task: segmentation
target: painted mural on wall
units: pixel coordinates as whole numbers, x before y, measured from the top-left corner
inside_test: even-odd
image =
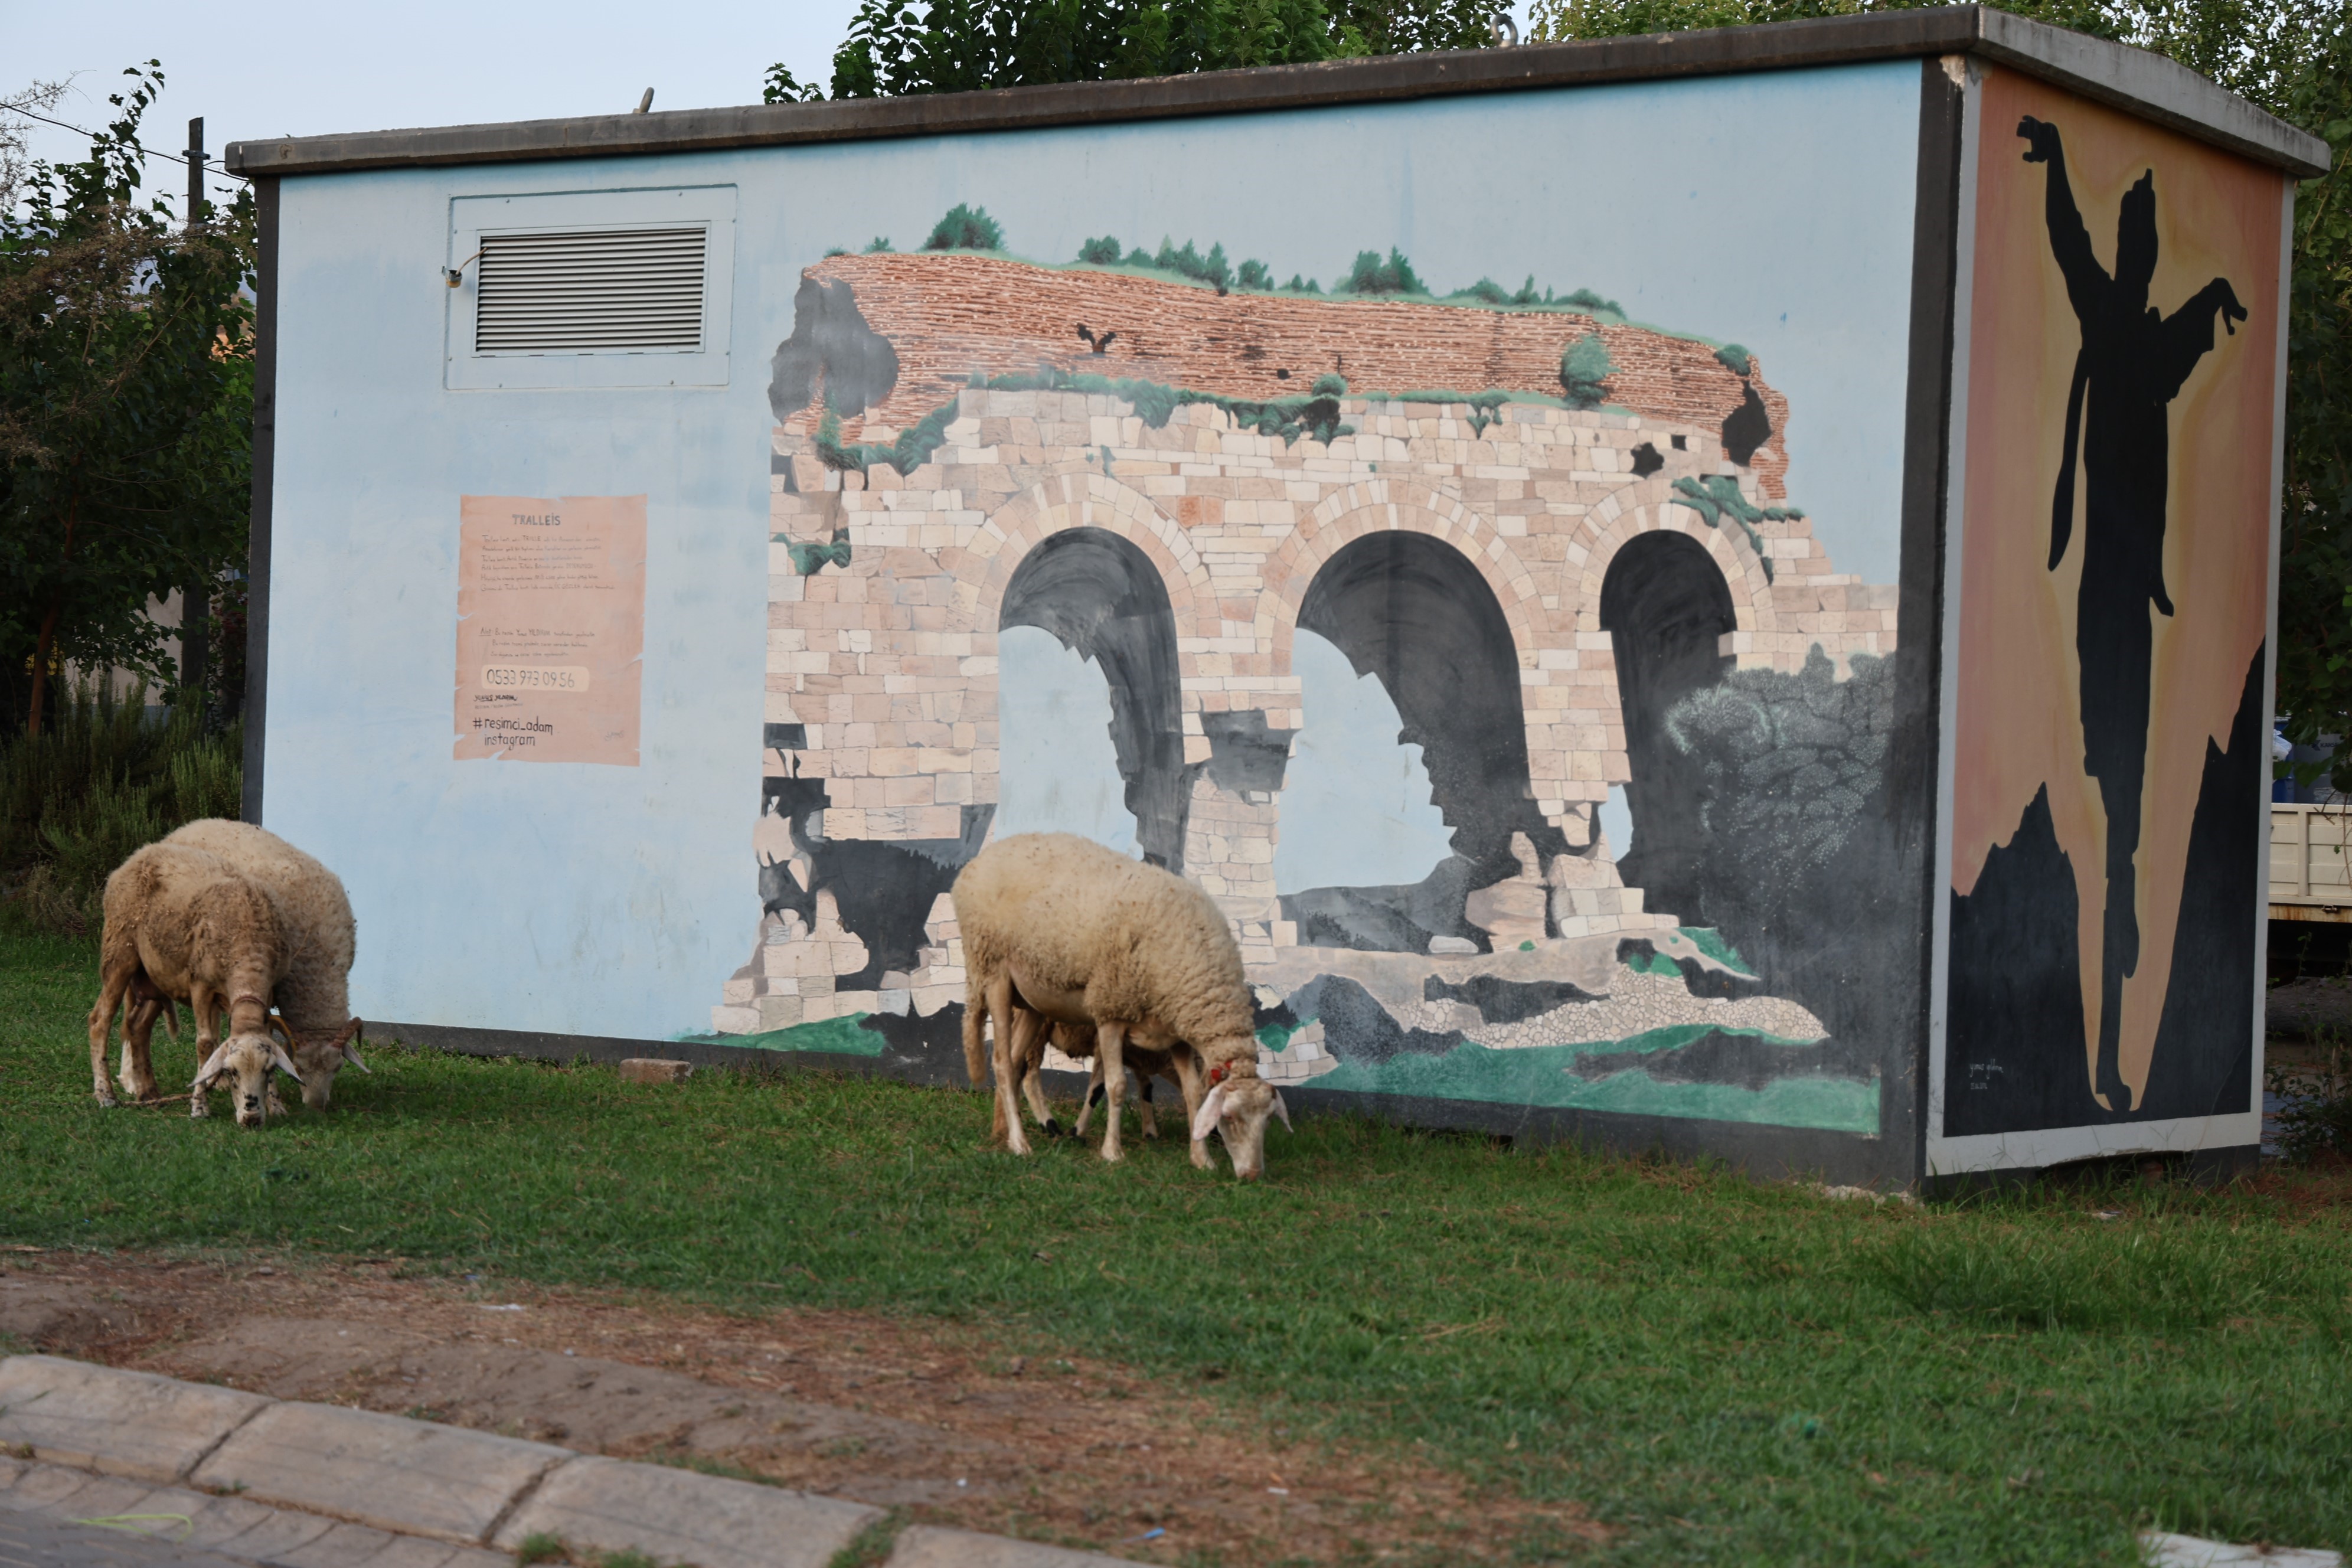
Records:
[[[2252,1089],[2258,867],[2267,763],[2265,652],[2281,189],[2278,176],[2021,77],[1994,71],[1983,87],[1964,494],[1947,1052],[1940,1130],[1948,1137],[2247,1111]]]
[[[1597,294],[1488,281],[1441,294],[1397,250],[1369,250],[1328,285],[1201,246],[1092,240],[1069,262],[1024,260],[982,211],[958,207],[920,250],[835,253],[804,273],[773,367],[772,533],[764,793],[753,837],[763,906],[711,1023],[736,1043],[955,1063],[964,980],[949,885],[990,836],[1051,826],[1078,831],[1195,878],[1231,914],[1261,1003],[1262,1068],[1270,1079],[1369,1093],[1878,1132],[1883,1081],[1910,1004],[1877,980],[1889,930],[1916,931],[1916,886],[1885,810],[1895,747],[1895,589],[1840,574],[1786,492],[1790,405],[1742,347],[1637,323]]]

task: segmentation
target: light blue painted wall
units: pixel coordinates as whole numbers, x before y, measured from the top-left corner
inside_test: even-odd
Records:
[[[1295,738],[1278,803],[1281,830],[1272,862],[1276,889],[1285,895],[1328,887],[1418,884],[1452,850],[1451,832],[1434,804],[1421,746],[1400,742],[1402,720],[1377,674],[1358,675],[1345,654],[1325,637],[1302,628],[1294,633],[1292,669],[1301,681],[1302,729]]]
[[[1895,64],[1201,121],[683,156],[361,174],[287,180],[279,245],[278,381],[266,820],[343,874],[362,921],[353,1001],[363,1017],[596,1035],[660,1037],[704,1028],[721,981],[746,957],[758,904],[750,837],[757,808],[766,611],[767,359],[786,333],[799,273],[826,250],[886,234],[910,247],[957,201],[986,205],[1017,254],[1064,261],[1093,234],[1155,244],[1164,233],[1330,281],[1360,249],[1398,247],[1440,288],[1491,277],[1600,289],[1653,325],[1747,343],[1792,403],[1790,487],[1842,570],[1894,582],[1919,66]],[[465,195],[711,184],[738,187],[730,383],[703,391],[448,392],[442,386],[449,200]],[[450,760],[459,495],[639,494],[650,498],[641,767]]]
[[[1035,626],[1013,626],[999,635],[999,805],[991,833],[999,837],[1027,832],[1065,832],[1081,835],[1130,857],[1138,855],[1135,816],[1128,809],[1112,728],[1113,710],[1108,681],[1099,664],[1061,643],[1053,633]]]

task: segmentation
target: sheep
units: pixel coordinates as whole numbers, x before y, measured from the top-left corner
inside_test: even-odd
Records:
[[[1053,1022],[1049,1033],[1037,1027],[1045,1019],[1015,1003],[1013,1071],[1020,1095],[1026,1100],[1034,1119],[1048,1137],[1061,1137],[1063,1131],[1044,1097],[1042,1073],[1047,1044],[1071,1059],[1088,1061],[1093,1070],[1073,1134],[1083,1138],[1094,1107],[1105,1095],[1095,1028],[1091,1025]],[[1152,1078],[1159,1077],[1181,1084],[1172,1053],[1150,1052],[1130,1043],[1124,1052],[1127,1063],[1143,1086],[1139,1115],[1144,1138],[1158,1138],[1157,1116],[1150,1099]],[[1003,1142],[1006,1137],[1003,1103],[993,1100],[991,1142]],[[979,1068],[967,1062],[977,1081]]]
[[[1092,1057],[1096,1052],[1095,1032],[1091,1026],[1050,1022],[1016,1003],[1013,1053],[1014,1079],[1021,1097],[1025,1099],[1037,1123],[1048,1137],[1062,1136],[1062,1131],[1044,1096],[1042,1076],[1045,1050],[1048,1044],[1069,1057],[1081,1059]],[[1006,1137],[1003,1102],[992,1101],[991,1142],[1003,1142]],[[968,1058],[968,1071],[973,1068]]]
[[[184,825],[163,842],[184,845],[216,855],[269,889],[278,900],[290,940],[289,967],[276,994],[278,1015],[299,1069],[304,1102],[314,1111],[328,1109],[336,1074],[346,1063],[368,1073],[353,1040],[362,1034],[361,1021],[349,1013],[348,977],[355,954],[355,922],[343,884],[328,868],[288,841],[255,825],[227,819],[205,819]]]
[[[233,1077],[236,1119],[240,1126],[257,1127],[276,1107],[268,1076],[274,1068],[300,1082],[300,1075],[283,1047],[267,1033],[269,998],[285,975],[289,952],[278,908],[268,890],[218,857],[189,846],[156,843],[136,851],[110,875],[104,889],[100,994],[88,1019],[95,1097],[102,1108],[117,1104],[106,1077],[106,1043],[113,1019],[138,981],[164,998],[185,997],[192,1006],[201,1062],[190,1096],[192,1118],[209,1115],[208,1091],[222,1077]],[[126,1020],[122,1089],[134,1099],[146,1099],[154,1089],[146,1034]],[[217,1010],[226,1006],[228,1037],[215,1047]],[[135,1006],[131,1017],[145,1014],[152,1000]]]
[[[988,847],[961,871],[951,892],[965,953],[969,989],[962,1033],[969,1075],[981,1082],[982,1025],[993,1023],[997,1110],[1013,1153],[1030,1152],[1014,1103],[1016,1029],[1024,1011],[1052,1021],[1094,1025],[1108,1101],[1108,1127],[1101,1152],[1107,1162],[1119,1159],[1126,1044],[1165,1053],[1181,1042],[1191,1049],[1175,1058],[1192,1126],[1192,1163],[1208,1169],[1207,1133],[1221,1130],[1238,1177],[1261,1175],[1265,1121],[1276,1114],[1289,1121],[1278,1094],[1258,1077],[1254,1000],[1227,919],[1204,891],[1165,869],[1133,861],[1088,840],[1067,834],[1018,835]]]
[[[1184,1076],[1176,1059],[1182,1048],[1159,1053],[1130,1045],[1122,1052],[1127,1068],[1137,1079],[1139,1089],[1138,1110],[1142,1136],[1148,1140],[1158,1139],[1157,1110],[1152,1099],[1153,1079],[1163,1079],[1177,1085],[1181,1093]],[[1083,1138],[1095,1106],[1107,1097],[1101,1059],[1096,1057],[1087,1094],[1075,1126],[1075,1136]]]

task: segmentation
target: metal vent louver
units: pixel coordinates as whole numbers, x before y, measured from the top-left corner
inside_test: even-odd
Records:
[[[702,345],[707,230],[696,227],[483,236],[478,277],[474,352],[529,353],[699,350]]]

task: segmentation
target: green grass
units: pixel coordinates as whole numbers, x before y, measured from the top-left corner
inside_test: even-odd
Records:
[[[2352,1544],[2352,1355],[2346,1334],[2352,1245],[2344,1208],[2296,1209],[2249,1191],[2075,1190],[1916,1210],[1828,1200],[1724,1173],[1319,1120],[1274,1139],[1264,1184],[1193,1173],[1175,1142],[1142,1146],[1117,1170],[1065,1143],[1024,1162],[982,1149],[987,1108],[979,1096],[822,1074],[759,1080],[705,1071],[680,1087],[626,1086],[613,1074],[376,1048],[373,1078],[344,1073],[331,1116],[299,1114],[257,1134],[163,1110],[100,1111],[89,1100],[82,1017],[95,982],[87,943],[0,935],[0,1235],[44,1246],[401,1255],[426,1267],[564,1284],[638,1288],[748,1311],[785,1301],[1002,1321],[1037,1352],[1113,1355],[1284,1433],[1406,1451],[1528,1499],[1578,1500],[1621,1532],[1603,1548],[1518,1542],[1524,1560],[1682,1563],[2127,1563],[2135,1525],[2338,1549]],[[159,1072],[185,1079],[189,1048],[159,1044]]]

